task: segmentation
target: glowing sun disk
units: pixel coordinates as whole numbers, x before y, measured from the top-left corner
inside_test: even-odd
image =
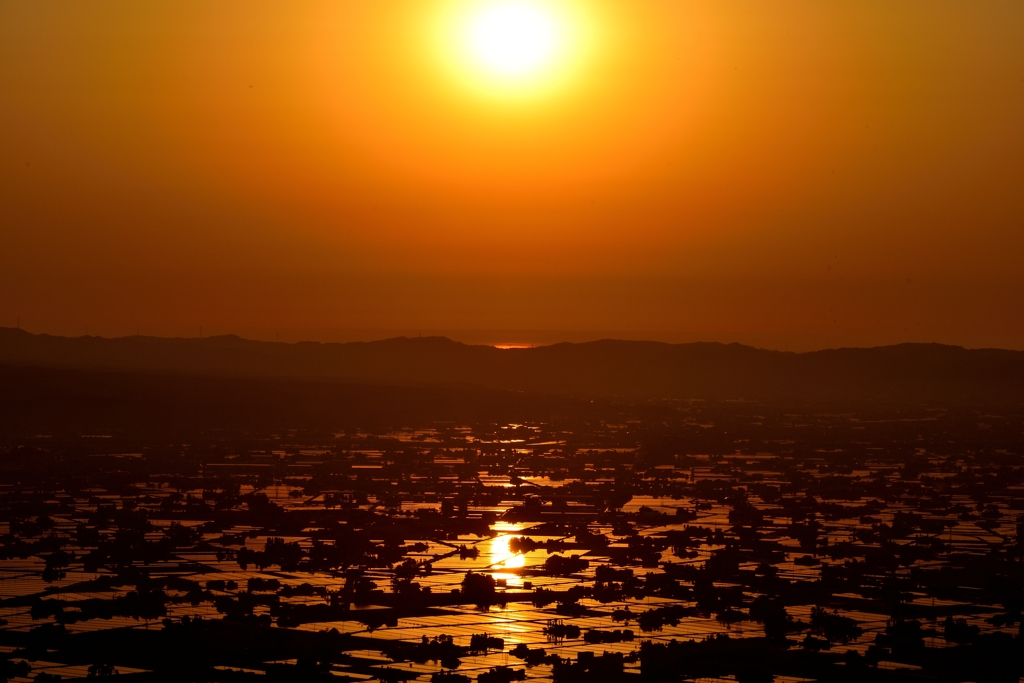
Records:
[[[521,76],[538,70],[551,62],[558,50],[562,31],[556,16],[540,3],[527,0],[497,0],[484,4],[471,15],[466,27],[468,46],[473,57],[489,71],[506,76]]]

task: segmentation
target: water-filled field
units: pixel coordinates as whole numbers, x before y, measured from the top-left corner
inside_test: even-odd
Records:
[[[810,410],[791,415],[754,404],[679,403],[662,408],[660,421],[624,417],[587,423],[443,425],[385,433],[275,434],[206,433],[187,443],[148,443],[107,434],[28,439],[3,453],[0,493],[0,650],[10,680],[48,680],[115,675],[143,680],[361,680],[505,683],[514,680],[594,681],[1017,680],[1021,670],[1021,610],[1024,605],[1024,475],[1020,416],[920,411],[835,414]]]

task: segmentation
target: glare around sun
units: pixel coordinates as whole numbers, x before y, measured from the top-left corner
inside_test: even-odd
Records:
[[[489,71],[502,76],[524,76],[542,68],[551,61],[557,50],[561,32],[557,17],[539,3],[526,0],[496,0],[481,5],[470,18],[466,26],[468,45],[473,58]]]
[[[465,91],[492,101],[542,101],[556,94],[564,94],[577,87],[593,49],[593,24],[590,5],[584,0],[439,0],[434,19],[428,22],[432,53],[449,77]]]

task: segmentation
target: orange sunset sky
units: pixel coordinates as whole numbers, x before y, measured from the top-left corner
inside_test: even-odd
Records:
[[[542,343],[603,337],[733,341],[789,350],[921,341],[1024,349],[1024,3],[866,0],[749,2],[665,0],[117,0],[1,0],[0,5],[0,325],[58,334],[157,335],[239,334],[261,339],[342,341],[408,334],[443,334],[465,341]],[[502,72],[480,52],[479,14],[503,2],[522,3],[550,23],[544,57],[523,72]]]

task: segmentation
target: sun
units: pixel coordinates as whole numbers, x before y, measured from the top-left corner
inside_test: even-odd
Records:
[[[466,40],[470,55],[486,70],[503,77],[523,77],[536,73],[552,63],[564,39],[564,29],[553,11],[540,2],[527,0],[492,0],[483,3],[471,13],[466,24]]]
[[[432,53],[444,70],[463,90],[488,100],[509,101],[534,101],[568,93],[579,84],[581,75],[588,70],[594,43],[594,25],[589,0],[437,0],[434,19],[426,23]]]

